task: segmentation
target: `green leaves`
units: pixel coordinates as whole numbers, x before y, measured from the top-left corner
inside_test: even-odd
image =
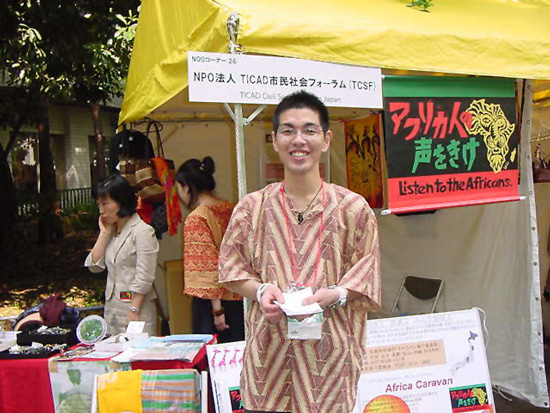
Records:
[[[123,85],[129,65],[131,50],[137,24],[137,16],[140,0],[71,0],[60,2],[34,0],[27,0],[20,2],[10,2],[4,5],[2,11],[2,28],[0,32],[0,54],[3,58],[0,62],[0,72],[4,73],[8,86],[17,86],[29,92],[45,94],[51,99],[72,99],[83,103],[96,102],[104,102],[123,94]]]
[[[421,11],[425,12],[429,12],[429,8],[433,6],[433,1],[431,0],[411,0],[411,4],[406,7],[409,7],[418,9]]]

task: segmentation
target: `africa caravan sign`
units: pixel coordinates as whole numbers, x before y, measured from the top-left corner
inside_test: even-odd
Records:
[[[449,413],[462,413],[466,412],[489,413],[494,412],[494,404],[481,324],[477,308],[470,310],[373,320],[367,321],[366,359],[358,387],[357,406],[353,413],[424,413],[428,412]]]
[[[327,106],[338,107],[371,108],[382,108],[382,82],[381,69],[281,57],[194,52],[188,52],[189,101],[195,102],[239,103],[246,104],[278,104],[283,97],[293,92],[305,90],[319,97]]]

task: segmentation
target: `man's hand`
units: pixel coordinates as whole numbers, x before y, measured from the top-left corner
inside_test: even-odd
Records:
[[[225,320],[225,316],[226,315],[222,314],[218,316],[214,316],[214,322],[215,328],[219,331],[225,331],[223,330],[229,329],[229,325],[226,324]]]
[[[302,305],[307,305],[315,303],[319,303],[320,307],[324,309],[330,305],[334,303],[340,299],[340,294],[338,290],[334,289],[320,288],[311,296],[303,300]]]
[[[313,295],[307,298],[302,301],[302,305],[307,305],[315,303],[318,303],[321,308],[324,309],[338,300],[339,300],[340,296],[338,290],[332,289],[322,288],[317,290]],[[311,315],[305,315],[301,316],[293,316],[293,318],[299,321],[303,321],[307,318],[311,317]]]
[[[283,311],[281,309],[278,305],[273,302],[276,301],[280,303],[284,303],[284,298],[281,291],[278,287],[274,285],[270,285],[264,291],[260,301],[260,308],[265,317],[268,322],[272,323],[276,323],[280,321],[284,315]]]

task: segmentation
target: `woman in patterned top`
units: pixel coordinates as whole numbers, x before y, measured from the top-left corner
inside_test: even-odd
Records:
[[[213,159],[208,156],[201,161],[197,159],[189,159],[181,165],[176,176],[179,199],[191,211],[184,221],[183,232],[184,293],[193,297],[192,310],[193,334],[218,334],[218,342],[226,342],[244,340],[243,302],[241,296],[231,292],[218,283],[218,262],[219,248],[234,207],[231,202],[220,199],[212,194],[216,184],[213,175],[215,168]]]

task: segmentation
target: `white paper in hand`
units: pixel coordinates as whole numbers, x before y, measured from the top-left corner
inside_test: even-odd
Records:
[[[142,333],[145,325],[145,321],[130,321],[127,327],[126,332],[126,333],[131,335],[138,334]]]
[[[303,300],[313,295],[312,287],[308,287],[297,291],[284,293],[283,294],[285,301],[283,304],[279,303],[278,304],[283,311],[287,316],[291,316],[312,315],[323,311],[319,304],[315,303],[308,305],[302,305]]]

